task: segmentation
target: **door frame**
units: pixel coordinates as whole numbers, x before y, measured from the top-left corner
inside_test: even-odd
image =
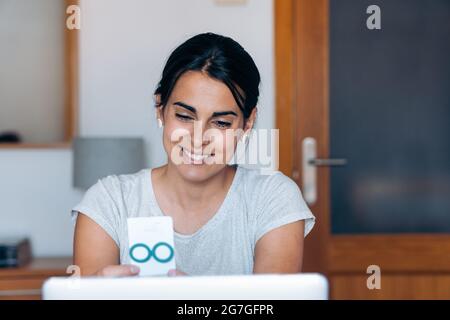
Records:
[[[317,157],[322,158],[329,158],[329,0],[274,0],[275,43],[276,125],[279,130],[279,170],[293,179],[301,188],[302,174],[301,169],[302,157],[301,142],[306,137],[314,137],[317,141]],[[318,202],[309,207],[316,217],[316,225],[305,242],[303,271],[323,272],[330,280],[333,293],[333,276],[351,275],[360,276],[367,276],[367,268],[371,265],[379,265],[383,274],[398,274],[415,276],[415,274],[446,275],[450,274],[450,234],[376,234],[348,235],[332,235],[330,225],[330,167],[317,167]],[[444,296],[450,298],[448,291]]]
[[[328,142],[328,42],[328,0],[274,0],[275,22],[275,48],[276,126],[279,130],[279,170],[294,180],[300,187],[302,178],[301,165],[301,149],[302,137],[315,137],[319,143],[317,152],[319,157],[327,158]],[[310,207],[316,217],[315,227],[305,242],[303,265],[303,271],[318,271],[326,274],[327,270],[329,226],[328,221],[328,191],[324,187],[328,185],[329,177],[329,171],[327,167],[321,167],[318,171],[318,197],[323,200]],[[320,126],[316,126],[308,119],[323,119]],[[296,54],[303,48],[302,55]]]

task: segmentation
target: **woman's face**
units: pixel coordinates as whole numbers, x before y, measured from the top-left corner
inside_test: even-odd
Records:
[[[256,114],[256,107],[244,126],[244,117],[228,87],[223,83],[210,77],[205,73],[197,71],[188,71],[179,78],[163,111],[162,107],[158,107],[158,115],[164,124],[163,137],[164,148],[168,155],[169,163],[173,165],[184,178],[193,181],[203,181],[216,174],[225,167],[234,154],[237,144],[243,133],[252,127]]]

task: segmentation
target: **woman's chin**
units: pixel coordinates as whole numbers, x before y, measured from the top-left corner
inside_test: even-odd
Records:
[[[181,164],[176,167],[182,177],[189,181],[196,182],[200,182],[206,180],[212,176],[218,170],[221,168],[217,168],[217,165],[208,164],[202,163],[204,164]]]

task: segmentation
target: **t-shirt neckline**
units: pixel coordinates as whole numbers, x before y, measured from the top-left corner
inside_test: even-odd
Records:
[[[189,239],[193,238],[197,236],[206,230],[212,227],[227,210],[230,202],[235,190],[237,187],[238,181],[240,178],[242,168],[238,165],[232,165],[236,167],[236,171],[231,184],[223,201],[219,208],[213,216],[204,224],[197,230],[191,234],[183,234],[179,233],[174,230],[174,236],[179,239]],[[148,194],[150,198],[151,203],[148,203],[149,207],[152,203],[154,208],[156,208],[158,216],[166,216],[161,209],[158,203],[154,192],[153,183],[151,176],[152,168],[148,168],[150,169],[145,170],[144,179],[144,185],[148,187],[146,187],[146,194]]]

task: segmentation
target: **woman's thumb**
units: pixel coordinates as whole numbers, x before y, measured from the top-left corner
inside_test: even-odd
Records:
[[[107,277],[116,277],[127,276],[131,276],[139,274],[140,270],[141,269],[137,266],[133,265],[116,265],[112,266],[108,266],[102,269],[99,275]]]

